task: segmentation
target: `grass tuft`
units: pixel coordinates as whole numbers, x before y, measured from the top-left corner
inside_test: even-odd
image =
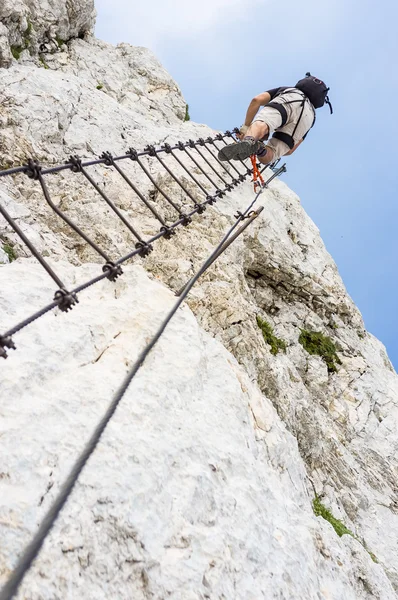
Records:
[[[10,47],[13,57],[17,60],[19,60],[20,57],[25,48],[21,46],[15,46],[15,45]]]
[[[56,34],[55,39],[57,43],[59,48],[60,48],[67,42],[61,38],[60,38],[58,34]]]
[[[274,335],[273,330],[270,324],[264,320],[263,320],[258,314],[256,318],[258,327],[261,329],[265,342],[271,346],[271,354],[275,355],[281,350],[286,351],[286,343],[283,339],[278,338]]]
[[[40,55],[39,58],[40,63],[42,64],[45,69],[49,69],[49,67],[47,63],[45,61],[43,57],[43,56]]]
[[[340,538],[345,534],[352,535],[350,536],[355,537],[353,533],[339,520],[335,518],[332,514],[320,501],[319,497],[317,495],[313,501],[313,508],[315,516],[321,516],[331,524]]]
[[[304,330],[301,330],[299,341],[307,352],[312,355],[318,355],[325,361],[329,373],[333,373],[337,371],[337,366],[342,364],[337,354],[336,346],[328,336],[326,336],[319,332],[312,332]]]
[[[17,257],[14,250],[13,246],[8,243],[7,243],[3,245],[3,250],[6,254],[8,257],[10,262],[13,262]]]
[[[338,536],[341,537],[344,535],[349,535],[361,543],[373,561],[373,562],[377,563],[379,562],[375,554],[370,551],[367,547],[365,543],[355,536],[353,532],[346,527],[343,522],[334,517],[330,511],[322,504],[319,497],[315,496],[312,503],[315,516],[320,516],[330,523],[333,527]]]

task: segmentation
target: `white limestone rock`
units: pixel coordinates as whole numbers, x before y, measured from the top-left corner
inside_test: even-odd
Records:
[[[312,514],[305,472],[293,435],[289,434],[271,405],[222,345],[201,330],[187,306],[180,309],[159,343],[133,381],[43,549],[16,597],[34,600],[66,599],[149,598],[195,599],[217,597],[248,599],[297,598],[338,600],[389,599],[397,598],[381,566],[374,563],[361,545],[349,536],[338,538],[329,524]],[[2,365],[1,441],[3,458],[0,481],[2,545],[0,551],[0,577],[4,579],[53,499],[72,464],[130,366],[176,299],[160,284],[150,280],[141,267],[127,267],[124,278],[111,285],[108,281],[88,290],[70,314],[48,314],[18,335],[18,348]],[[14,297],[0,293],[0,327],[24,314],[27,308],[44,304],[53,291],[48,277],[37,265],[24,259],[5,267]],[[98,264],[75,268],[65,263],[56,266],[68,274],[68,280],[82,281],[98,273]]]
[[[47,0],[2,0],[0,7],[0,22],[2,26],[0,30],[0,67],[9,67],[11,63],[11,48],[15,59],[30,60],[40,52],[57,52],[65,42],[73,38],[89,36],[93,32],[95,20],[94,0],[56,0],[51,2]]]
[[[1,246],[0,244],[0,264],[7,264],[10,262],[8,256]]]
[[[5,25],[0,22],[0,67],[8,67],[11,65],[13,57],[12,56],[11,50],[8,39],[8,31]]]

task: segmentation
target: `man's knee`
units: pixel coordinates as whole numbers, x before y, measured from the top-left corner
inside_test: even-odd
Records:
[[[266,122],[260,121],[254,121],[250,126],[247,131],[246,135],[252,136],[259,140],[264,141],[262,140],[268,139],[269,135],[269,127]]]

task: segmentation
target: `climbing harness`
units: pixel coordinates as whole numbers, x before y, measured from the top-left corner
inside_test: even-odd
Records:
[[[328,94],[329,89],[324,82],[307,72],[306,77],[298,82],[294,88],[287,88],[277,94],[275,98],[288,94],[296,94],[301,96],[300,99],[287,101],[283,103],[272,101],[267,104],[267,106],[275,109],[280,113],[282,121],[280,127],[282,127],[287,123],[288,115],[285,105],[288,104],[301,103],[301,111],[299,117],[291,134],[279,131],[274,132],[273,137],[285,143],[292,150],[295,145],[294,137],[303,114],[306,102],[308,101],[313,111],[313,121],[311,126],[304,135],[303,140],[316,123],[316,114],[315,109],[321,107],[326,103],[329,107],[331,115],[333,110]]]

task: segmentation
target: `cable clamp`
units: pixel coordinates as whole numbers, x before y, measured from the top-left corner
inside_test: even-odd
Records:
[[[115,163],[114,162],[112,155],[109,151],[105,151],[100,157],[100,159],[103,159],[106,166],[111,166]]]
[[[237,212],[234,216],[235,218],[240,220],[244,220],[249,218],[255,214],[257,214],[255,210],[252,210],[246,215],[245,216],[242,212],[238,211]]]
[[[104,265],[103,264],[102,271],[107,274],[106,275],[107,279],[113,282],[116,281],[117,278],[123,274],[123,271],[120,265],[115,265],[113,262],[109,261]]]
[[[162,226],[160,229],[161,232],[165,232],[164,233],[163,237],[166,239],[170,239],[172,236],[176,234],[176,231],[173,229],[167,226]]]
[[[69,160],[66,164],[71,164],[71,171],[75,173],[82,172],[82,162],[80,158],[78,156],[74,155],[75,156],[70,156]]]
[[[136,249],[139,249],[139,255],[143,258],[144,258],[150,254],[153,250],[153,246],[152,245],[145,242],[137,242],[135,245]]]
[[[54,301],[56,301],[59,307],[62,312],[67,312],[72,309],[74,305],[78,303],[78,299],[76,293],[71,293],[66,290],[62,288],[57,291],[54,296]]]
[[[131,160],[136,161],[138,160],[138,151],[131,147],[127,152],[127,154],[130,158]]]
[[[184,226],[188,226],[192,221],[192,219],[191,217],[186,215],[182,213],[179,216],[179,217],[182,221],[182,225]]]
[[[26,172],[29,178],[34,180],[38,180],[40,178],[41,174],[42,167],[35,161],[33,159],[29,159],[27,164],[26,167]]]
[[[147,145],[144,149],[145,152],[148,152],[149,156],[156,156],[157,153],[156,150],[155,146],[151,145]]]
[[[195,203],[195,205],[194,206],[197,211],[198,214],[203,214],[205,211],[207,207],[207,205],[205,204],[201,204]]]

